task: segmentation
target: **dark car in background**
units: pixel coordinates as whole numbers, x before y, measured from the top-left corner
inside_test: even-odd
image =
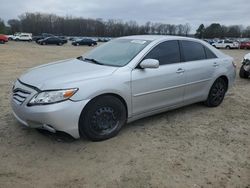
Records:
[[[36,42],[42,39],[44,39],[48,37],[54,37],[54,35],[52,34],[46,33],[42,33],[42,34],[38,36],[34,36],[33,35],[32,40]]]
[[[37,41],[38,44],[42,45],[53,44],[58,45],[62,45],[68,42],[66,41],[68,40],[57,37],[48,37],[44,39],[42,39]]]
[[[8,42],[8,37],[6,35],[0,34],[0,43],[3,44],[6,42]]]
[[[211,45],[215,42],[214,40],[210,39],[203,39],[203,40]]]
[[[250,41],[244,41],[246,42],[241,42],[240,45],[240,49],[250,49]]]
[[[85,39],[80,39],[72,42],[72,45],[77,46],[81,45],[85,45],[92,46],[97,45],[97,42],[91,39],[83,38]]]

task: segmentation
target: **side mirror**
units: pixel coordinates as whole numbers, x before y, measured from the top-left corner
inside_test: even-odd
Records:
[[[140,64],[140,66],[142,69],[149,68],[158,68],[159,66],[159,61],[155,59],[147,59],[143,60]]]

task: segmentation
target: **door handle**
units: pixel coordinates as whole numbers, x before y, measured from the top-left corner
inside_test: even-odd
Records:
[[[220,65],[216,62],[214,62],[213,65],[214,67],[218,67]]]
[[[185,71],[185,70],[181,68],[180,68],[175,72],[179,74],[186,72]]]

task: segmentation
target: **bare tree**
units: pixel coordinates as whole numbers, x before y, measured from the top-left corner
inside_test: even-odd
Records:
[[[184,30],[185,36],[188,36],[191,30],[191,28],[190,24],[186,23],[184,26]]]

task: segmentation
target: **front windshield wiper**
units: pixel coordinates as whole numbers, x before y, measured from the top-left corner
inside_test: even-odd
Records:
[[[83,60],[92,62],[96,64],[103,65],[104,65],[104,64],[100,62],[95,59],[91,58],[84,58]]]

